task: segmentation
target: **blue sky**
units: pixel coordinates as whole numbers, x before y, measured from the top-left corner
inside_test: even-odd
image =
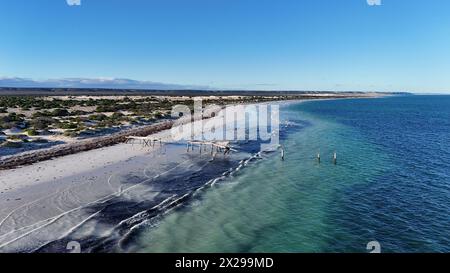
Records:
[[[38,80],[68,78],[121,78],[184,85],[205,86],[224,89],[362,90],[430,92],[450,92],[450,0],[382,0],[382,6],[369,6],[365,0],[82,0],[81,6],[68,6],[65,0],[0,0],[0,77],[18,77]]]

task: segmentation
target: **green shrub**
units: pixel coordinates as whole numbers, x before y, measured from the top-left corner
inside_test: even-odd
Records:
[[[78,126],[78,124],[76,123],[63,122],[65,123],[60,123],[56,126],[59,128],[68,130],[69,129],[76,129]]]
[[[24,117],[23,115],[19,114],[19,115],[15,113],[11,113],[6,116],[0,118],[0,122],[5,122],[3,123],[10,122],[14,122],[19,123],[24,121],[23,117]]]
[[[27,135],[30,136],[35,136],[39,134],[36,130],[32,129],[27,129],[29,130],[26,130]]]
[[[18,142],[12,142],[8,141],[4,143],[3,142],[2,146],[8,148],[21,148],[23,146],[22,143]]]
[[[48,140],[40,138],[34,140],[31,142],[40,143],[48,143]]]
[[[64,136],[71,137],[77,137],[78,135],[78,133],[74,131],[66,131],[65,133],[64,131]]]
[[[21,138],[17,135],[10,135],[6,138],[9,140],[21,140]]]
[[[40,111],[33,113],[32,118],[45,117],[51,117],[52,115],[52,113],[46,110],[41,112]]]
[[[70,114],[68,110],[64,109],[56,109],[52,111],[52,116],[61,117],[65,116],[69,116]]]
[[[0,122],[0,129],[10,129],[18,126],[18,124],[14,122]]]
[[[87,118],[90,120],[97,121],[102,121],[107,119],[107,116],[103,114],[96,114],[95,115],[91,115]]]
[[[95,111],[99,113],[104,112],[113,112],[115,110],[114,107],[106,105],[100,105],[98,106],[97,106]]]
[[[114,120],[119,120],[123,118],[124,116],[125,115],[119,112],[115,112],[110,118]]]
[[[75,116],[86,115],[87,113],[86,111],[78,110],[74,110],[76,111],[72,111],[71,114],[71,115]]]
[[[115,124],[111,121],[102,121],[98,123],[97,126],[99,128],[110,127],[114,125]]]
[[[44,117],[36,117],[31,121],[31,125],[35,128],[34,129],[40,130],[44,130],[48,129],[48,127],[54,123],[54,120],[52,118]]]

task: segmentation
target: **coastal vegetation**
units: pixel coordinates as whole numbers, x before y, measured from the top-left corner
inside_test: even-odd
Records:
[[[86,132],[98,131],[98,129],[126,126],[153,121],[167,117],[174,102],[166,98],[146,97],[128,98],[130,97],[110,97],[106,98],[100,97],[43,97],[21,96],[0,96],[0,130],[21,130],[29,136],[33,136],[50,133],[64,135],[74,137],[79,136]]]
[[[118,96],[0,96],[0,131],[2,135],[0,144],[2,148],[27,148],[36,149],[36,144],[49,143],[66,143],[82,138],[91,138],[141,126],[150,125],[156,122],[171,119],[170,114],[173,107],[178,104],[188,105],[193,110],[194,96]],[[245,96],[233,97],[220,97],[208,96],[202,98],[204,104],[211,104],[222,105],[232,103],[241,103],[259,101],[264,97]]]
[[[50,133],[74,137],[81,136],[85,133],[91,135],[93,131],[97,132],[102,129],[109,128],[116,128],[147,124],[166,118],[170,118],[170,110],[177,104],[184,104],[192,108],[194,101],[193,96],[179,96],[175,97],[153,96],[73,96],[51,97],[23,96],[0,96],[0,130],[14,129],[21,130],[31,136],[46,134]],[[251,96],[216,97],[209,96],[203,98],[203,104],[209,104],[224,105],[230,103],[241,103],[256,102],[275,99],[273,97]]]

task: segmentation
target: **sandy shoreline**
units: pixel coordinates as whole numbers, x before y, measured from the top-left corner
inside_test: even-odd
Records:
[[[251,155],[241,153],[227,157],[220,156],[213,158],[209,152],[197,153],[186,153],[186,144],[164,144],[165,141],[171,142],[173,135],[171,130],[163,130],[150,136],[163,141],[162,145],[156,144],[154,148],[122,143],[110,146],[63,156],[12,169],[0,171],[0,252],[21,252],[38,251],[50,242],[59,242],[69,237],[82,241],[87,237],[103,238],[116,232],[124,218],[133,218],[142,211],[168,203],[158,209],[164,210],[178,204],[182,198],[205,185],[207,179],[211,180],[236,167],[239,161]],[[201,122],[211,124],[221,119],[212,118]],[[128,211],[132,215],[119,216],[121,210]],[[53,246],[48,251],[66,251],[59,246],[56,250]],[[106,210],[117,207],[117,211],[107,213]],[[196,134],[203,133],[196,130]]]

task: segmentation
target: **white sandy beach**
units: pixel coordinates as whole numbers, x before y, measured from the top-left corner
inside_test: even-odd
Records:
[[[191,155],[186,152],[186,145],[161,145],[157,142],[154,148],[135,144],[121,144],[57,158],[14,169],[0,171],[0,252],[34,251],[49,242],[64,238],[69,234],[73,237],[96,236],[107,236],[114,232],[115,226],[104,223],[95,222],[89,223],[89,220],[104,212],[105,207],[100,206],[113,198],[120,197],[124,203],[142,200],[162,201],[178,197],[160,193],[165,187],[153,188],[152,180],[164,176],[171,177],[180,168],[190,168],[198,171],[203,167],[196,161],[209,163],[211,156],[208,152],[201,155],[195,154],[198,158],[193,161]],[[156,139],[161,139],[163,143],[173,141],[171,129],[150,136]],[[220,117],[202,121],[206,125],[220,124]],[[196,128],[196,134],[202,133]]]

